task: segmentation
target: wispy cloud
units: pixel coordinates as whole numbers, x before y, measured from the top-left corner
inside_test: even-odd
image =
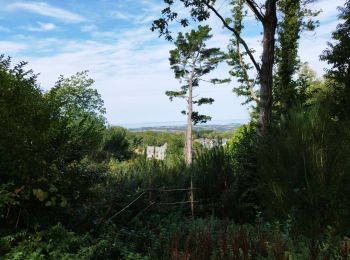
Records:
[[[45,32],[55,30],[57,28],[55,24],[51,23],[47,23],[37,22],[37,26],[36,26],[29,25],[22,28],[29,31],[38,32]]]
[[[110,16],[117,20],[125,21],[125,22],[136,25],[145,24],[150,24],[154,20],[158,18],[161,13],[161,10],[166,7],[162,1],[156,0],[138,0],[139,7],[137,13],[135,13],[135,9],[130,9],[130,7],[133,3],[134,0],[126,0],[118,2],[116,6],[117,10],[110,12]]]
[[[345,0],[331,0],[333,1],[327,0],[319,0],[321,1],[316,1],[313,5],[314,9],[322,10],[321,11],[321,12],[317,18],[321,21],[326,22],[329,20],[334,21],[334,19],[336,19],[339,14],[337,7],[342,6],[344,6],[345,2]]]
[[[28,47],[27,45],[14,42],[10,41],[0,41],[0,48],[2,53],[6,53],[8,55],[12,55],[24,50]]]
[[[85,29],[93,36],[91,40],[73,39],[64,39],[51,40],[46,46],[55,50],[44,55],[35,55],[44,43],[35,38],[25,40],[28,46],[32,46],[26,57],[22,58],[29,61],[31,68],[40,73],[39,79],[44,89],[51,88],[60,74],[67,76],[71,75],[78,71],[88,69],[96,82],[95,86],[104,99],[109,122],[113,124],[139,122],[147,121],[152,122],[168,120],[170,114],[174,120],[182,120],[183,118],[180,112],[185,105],[182,101],[170,102],[164,94],[166,90],[177,89],[180,84],[174,77],[168,63],[169,50],[174,46],[163,39],[159,39],[156,33],[150,32],[148,25],[128,28],[113,32],[99,32],[95,26]],[[217,119],[247,117],[246,108],[240,106],[241,101],[231,102],[236,99],[231,90],[233,86],[220,86],[220,89],[209,86],[200,90],[219,101],[212,105],[206,113]],[[221,70],[219,78],[226,76],[227,70]],[[112,37],[112,40],[104,41],[103,37]],[[220,111],[231,111],[224,114]],[[137,104],[132,106],[129,104]]]
[[[93,25],[85,25],[81,27],[81,31],[84,32],[90,32],[95,31],[99,28],[97,26],[92,24]]]
[[[127,21],[131,19],[129,18],[133,17],[129,14],[124,13],[120,11],[115,11],[117,12],[113,12],[112,15],[115,18],[121,20],[125,20]]]
[[[112,17],[118,20],[122,20],[132,24],[144,24],[149,23],[157,18],[157,16],[149,13],[140,15],[134,15],[130,13],[126,12],[118,11],[114,11],[116,12],[112,12],[111,15]]]
[[[10,29],[6,27],[2,26],[0,26],[0,32],[10,32]]]
[[[18,2],[8,5],[8,9],[11,10],[24,10],[45,16],[50,17],[69,23],[76,23],[80,22],[85,21],[85,18],[78,14],[59,8],[55,7],[43,2]]]
[[[158,0],[126,0],[120,1],[110,0],[114,2],[107,7],[104,12],[95,12],[104,16],[99,20],[89,18],[88,22],[80,24],[77,33],[75,25],[67,29],[68,35],[58,35],[50,39],[42,37],[38,34],[23,35],[23,39],[16,34],[7,42],[0,42],[0,48],[6,53],[17,53],[18,60],[26,60],[30,62],[29,67],[40,73],[39,80],[45,89],[51,88],[60,74],[67,76],[71,75],[78,71],[88,69],[96,82],[95,86],[104,98],[107,111],[107,116],[110,123],[148,121],[152,122],[169,120],[169,114],[175,121],[183,119],[179,113],[185,105],[178,100],[171,104],[163,92],[180,87],[175,79],[168,63],[169,49],[174,48],[172,44],[159,37],[156,32],[152,33],[146,21],[160,15],[159,9],[163,7]],[[308,37],[302,36],[299,51],[302,61],[309,61],[311,66],[321,75],[323,68],[327,65],[318,61],[318,56],[326,46],[326,41],[330,39],[330,33],[335,27],[337,23],[334,19],[337,13],[335,6],[346,0],[333,0],[333,6],[325,0],[320,0],[321,5],[316,6],[325,10],[320,26],[315,33]],[[215,119],[239,118],[248,117],[247,109],[239,105],[243,100],[237,99],[231,91],[234,83],[230,85],[217,87],[209,86],[201,86],[200,94],[208,95],[218,101],[201,112],[211,114]],[[213,15],[208,22],[213,28],[213,37],[208,46],[221,47],[224,51],[231,36],[222,26],[220,21]],[[245,37],[250,47],[256,49],[255,54],[258,60],[261,52],[261,36],[258,32],[260,28],[254,21],[249,21]],[[223,64],[215,73],[214,77],[223,78],[227,77],[228,67]],[[181,16],[188,17],[188,10],[181,5],[177,7]],[[177,24],[171,28],[174,34],[181,29]],[[140,4],[137,9],[129,7],[136,2]],[[217,4],[226,3],[226,0],[218,0]],[[186,30],[196,27],[194,22]],[[222,12],[227,10],[223,4]],[[115,21],[110,18],[113,13]],[[115,1],[121,5],[116,6]],[[118,20],[125,22],[119,24]]]

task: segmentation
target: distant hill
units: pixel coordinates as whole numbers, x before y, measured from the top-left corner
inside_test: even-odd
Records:
[[[223,125],[219,124],[214,124],[210,125],[208,124],[202,125],[198,125],[194,126],[194,130],[197,131],[207,131],[228,132],[232,132],[243,124],[239,123],[233,123],[231,124],[227,124]],[[179,125],[175,126],[173,125],[169,126],[166,125],[162,126],[149,126],[132,128],[128,128],[128,130],[132,132],[153,131],[158,131],[177,132],[182,132],[186,130],[186,125]]]

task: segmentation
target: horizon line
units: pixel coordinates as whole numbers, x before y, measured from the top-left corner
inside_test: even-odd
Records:
[[[131,128],[150,127],[159,126],[157,127],[164,126],[179,126],[186,125],[186,121],[160,121],[156,122],[149,122],[129,123],[114,123],[109,125],[112,126],[121,126],[127,128]],[[197,125],[217,125],[234,124],[238,123],[243,124],[248,122],[250,118],[242,118],[240,119],[230,119],[216,120],[208,121],[207,123],[199,124]]]

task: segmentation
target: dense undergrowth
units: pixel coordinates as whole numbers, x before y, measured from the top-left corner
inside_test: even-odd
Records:
[[[98,234],[73,232],[59,223],[47,229],[34,232],[19,232],[14,235],[5,236],[1,238],[1,252],[4,259],[137,259],[282,259],[348,259],[350,251],[350,239],[337,236],[335,231],[329,227],[320,239],[314,240],[302,235],[292,234],[289,221],[284,224],[276,222],[272,224],[267,222],[257,222],[253,224],[238,225],[228,220],[220,220],[213,217],[209,218],[185,219],[181,216],[170,215],[165,217],[153,214],[147,222],[137,222],[127,228],[106,226]]]
[[[141,156],[128,161],[118,162],[113,159],[103,162],[95,162],[86,158],[61,169],[61,180],[47,186],[47,181],[39,182],[35,185],[41,184],[27,201],[31,207],[27,209],[21,204],[20,195],[12,192],[16,186],[11,184],[2,186],[2,230],[0,253],[4,259],[205,259],[346,259],[350,254],[350,241],[347,237],[347,219],[337,223],[339,213],[345,213],[346,207],[340,212],[335,200],[349,190],[340,189],[330,196],[300,182],[305,192],[314,199],[309,202],[319,203],[316,199],[328,198],[327,204],[332,215],[323,215],[316,211],[323,210],[316,205],[311,213],[306,207],[314,206],[299,199],[291,200],[289,195],[282,196],[273,189],[266,189],[266,185],[272,185],[281,192],[293,192],[282,180],[278,182],[266,174],[266,170],[257,169],[256,164],[259,158],[253,156],[257,141],[253,126],[245,126],[235,133],[227,146],[199,152],[191,168],[187,168],[181,158],[177,161],[172,160],[160,161],[149,160]],[[188,188],[192,171],[195,189],[195,218],[191,217],[189,203],[173,204],[175,202],[188,202],[190,192],[181,190],[165,192],[165,190]],[[282,166],[278,160],[274,160],[275,169],[284,177],[284,171],[277,168]],[[279,158],[286,158],[296,154],[293,150],[285,155],[278,151]],[[313,166],[315,160],[319,158],[317,153],[307,161]],[[308,143],[305,149],[316,147],[314,143]],[[300,135],[292,129],[290,134]],[[341,176],[348,179],[346,171]],[[62,196],[67,201],[62,204]],[[306,196],[298,195],[308,201]],[[282,151],[289,151],[281,146]],[[134,201],[129,207],[124,207]]]

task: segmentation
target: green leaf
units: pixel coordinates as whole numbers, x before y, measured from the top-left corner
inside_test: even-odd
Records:
[[[41,189],[33,189],[33,193],[36,198],[40,201],[43,202],[46,198],[47,200],[48,195],[49,194]]]

